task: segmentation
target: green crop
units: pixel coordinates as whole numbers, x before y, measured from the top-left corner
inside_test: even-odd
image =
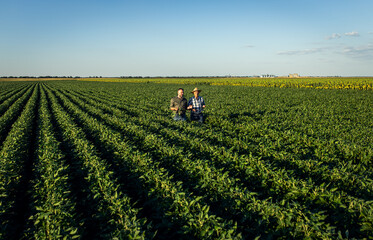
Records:
[[[29,239],[271,239],[373,239],[373,94],[371,90],[371,79],[312,79],[229,79],[121,79],[117,82],[57,81],[29,82],[0,82],[0,239],[18,238]],[[193,95],[189,92],[197,85],[201,90],[207,106],[204,113],[206,120],[204,124],[172,121],[169,99],[175,95],[178,88],[183,87],[187,98]]]

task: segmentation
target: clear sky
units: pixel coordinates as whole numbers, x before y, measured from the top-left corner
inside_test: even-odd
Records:
[[[0,9],[0,76],[119,76],[212,76],[235,75],[247,76],[267,74],[282,75],[297,73],[303,76],[373,76],[373,0],[263,0],[259,1],[241,0],[114,0],[1,0]]]

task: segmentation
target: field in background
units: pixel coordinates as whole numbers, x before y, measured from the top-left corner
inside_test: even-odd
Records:
[[[274,87],[287,88],[291,87],[298,88],[335,89],[350,89],[373,90],[373,77],[344,77],[346,78],[338,77],[328,78],[324,77],[316,78],[318,77],[298,78],[237,78],[231,77],[233,78],[73,78],[74,80],[85,81],[119,82],[151,83],[187,84],[219,85],[247,86],[258,87]],[[53,80],[71,80],[71,78],[62,79],[51,78],[33,79],[35,78],[26,79],[22,78],[18,79],[12,79],[0,78],[0,81],[31,81],[40,80],[44,81]]]
[[[254,87],[274,87],[287,88],[291,87],[298,88],[333,89],[350,89],[373,90],[373,78],[123,78],[119,79],[111,78],[90,78],[88,79],[78,79],[84,81],[93,81],[116,82],[142,82],[161,83],[184,84],[194,84],[217,85],[249,86]]]
[[[151,239],[287,239],[369,239],[373,234],[373,92],[349,89],[331,90],[308,88],[288,88],[217,85],[196,79],[159,79],[168,83],[153,83],[146,79],[128,79],[135,82],[42,81],[28,82],[0,82],[0,239],[20,238],[53,239],[62,237],[92,239],[107,238]],[[193,95],[189,92],[197,85],[207,104],[205,124],[173,121],[169,109],[170,98],[175,96],[179,87],[184,87],[186,99]]]

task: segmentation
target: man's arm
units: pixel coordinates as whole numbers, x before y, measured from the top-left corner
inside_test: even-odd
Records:
[[[187,109],[190,110],[193,108],[192,102],[192,98],[190,98],[187,105],[188,105]]]
[[[170,108],[170,110],[175,111],[179,110],[178,109],[178,108],[173,106],[175,105],[173,99],[171,99]]]
[[[204,99],[201,97],[202,99],[202,104],[201,102],[202,108],[205,108],[206,107]]]

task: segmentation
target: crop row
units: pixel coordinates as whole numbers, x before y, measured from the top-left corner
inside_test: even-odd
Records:
[[[22,86],[21,88],[11,89],[7,91],[3,92],[2,93],[0,96],[0,102],[1,106],[0,113],[3,113],[7,107],[4,107],[8,105],[5,105],[3,107],[3,104],[8,104],[9,107],[9,104],[14,100],[12,99],[16,99],[20,96],[20,92],[24,92],[29,86]],[[18,97],[13,97],[16,96]]]
[[[225,147],[224,139],[227,135],[236,141],[232,147],[238,148],[247,143],[253,147],[263,147],[263,145],[268,145],[274,150],[280,152],[283,150],[289,151],[298,158],[317,159],[324,158],[328,166],[331,164],[339,167],[348,165],[353,170],[360,173],[369,174],[371,166],[371,161],[373,152],[370,146],[371,131],[369,119],[369,101],[366,108],[362,109],[360,114],[367,113],[366,117],[360,118],[357,124],[361,121],[366,121],[365,127],[350,124],[344,127],[350,129],[349,133],[341,132],[337,133],[345,139],[335,139],[331,136],[326,139],[323,138],[327,135],[323,132],[319,134],[311,134],[312,128],[316,122],[308,124],[299,121],[295,122],[291,117],[294,113],[288,114],[276,111],[265,116],[258,116],[258,114],[246,113],[246,115],[252,115],[241,119],[239,123],[236,118],[227,119],[224,117],[215,117],[209,119],[208,125],[205,129],[208,131],[207,136],[214,135],[219,137],[222,143]],[[142,107],[139,111],[156,116],[162,116],[157,107],[146,108]],[[106,99],[110,98],[110,94],[101,92],[100,96]],[[357,142],[357,140],[362,141],[360,145],[353,145],[347,143],[351,142]],[[118,104],[123,104],[123,99],[117,98]],[[328,129],[325,125],[331,125],[331,122],[325,122],[324,129]],[[329,116],[331,113],[324,113],[324,116]],[[126,106],[132,102],[126,101]],[[237,106],[232,106],[233,112]],[[307,126],[307,128],[298,128],[301,126]],[[313,114],[309,110],[306,114]],[[313,121],[320,122],[317,118]],[[355,117],[350,114],[349,118]],[[204,139],[207,135],[204,133]],[[346,138],[351,136],[355,138]],[[354,128],[359,130],[354,131]],[[281,107],[276,105],[275,107]],[[360,104],[365,105],[365,103]]]
[[[35,159],[32,170],[33,175],[32,186],[32,200],[30,206],[30,214],[28,226],[25,235],[27,239],[35,238],[36,239],[58,239],[62,237],[75,238],[79,236],[78,227],[76,220],[76,208],[74,199],[71,195],[71,185],[69,181],[69,168],[59,147],[59,143],[55,136],[51,122],[51,116],[48,108],[48,104],[44,90],[42,89],[38,111],[37,136],[37,144],[36,148]]]
[[[205,123],[176,122],[170,117],[168,92],[181,84],[64,82],[53,81],[44,83],[9,82],[0,84],[0,239],[22,238],[27,239],[108,239],[186,239],[260,239],[369,239],[373,234],[373,181],[372,166],[373,116],[370,110],[373,104],[371,91],[262,88],[205,85],[201,87],[206,98]],[[191,85],[182,85],[188,97]]]
[[[22,212],[24,204],[22,202],[26,191],[25,187],[27,184],[30,173],[29,172],[31,158],[30,153],[33,131],[35,131],[34,127],[34,123],[36,116],[36,108],[39,95],[39,87],[35,86],[29,89],[27,94],[12,105],[2,117],[2,119],[6,117],[13,118],[20,115],[11,128],[11,129],[2,145],[0,153],[0,217],[1,221],[0,232],[0,238],[6,239],[17,236],[21,226],[24,221],[22,217],[24,213]],[[26,102],[29,95],[32,95],[21,114],[19,112],[22,108],[21,103]],[[0,122],[4,123],[5,121]]]
[[[363,174],[369,176],[371,167],[372,151],[367,152],[365,156],[357,161],[346,161],[347,156],[343,157],[330,155],[333,151],[330,149],[326,148],[329,142],[322,141],[295,131],[288,131],[282,132],[271,129],[263,129],[259,124],[258,128],[253,127],[247,128],[237,126],[240,132],[233,131],[224,127],[217,133],[218,127],[209,129],[204,127],[203,132],[197,128],[188,128],[185,144],[189,141],[193,142],[192,136],[200,133],[204,136],[204,140],[201,144],[207,141],[211,143],[218,143],[228,149],[241,155],[247,153],[256,153],[268,159],[272,159],[271,162],[277,166],[297,170],[294,174],[298,177],[312,177],[321,183],[326,182],[330,182],[333,187],[337,187],[352,194],[363,197],[367,199],[371,198],[372,180],[366,176],[362,178]],[[154,120],[160,121],[161,126],[156,126],[154,130],[167,131],[176,125],[164,119],[160,119],[159,115],[149,123],[140,124],[144,126],[150,126]],[[308,146],[314,148],[313,159],[298,161],[297,158],[302,159],[302,154],[296,154],[297,146],[302,146],[301,152]],[[130,121],[138,121],[140,115],[144,120],[151,109],[141,116],[142,110],[139,110]],[[105,111],[110,111],[110,104],[113,107],[121,107],[119,103],[115,105],[112,104],[113,100],[109,100],[104,103]],[[182,131],[184,127],[176,127],[178,131]],[[264,139],[259,136],[261,134],[266,134]],[[96,97],[94,101],[100,101],[100,97]],[[356,173],[364,173],[360,176]],[[360,188],[356,189],[357,185]]]
[[[224,172],[210,165],[210,161],[188,151],[186,148],[172,147],[168,144],[167,139],[173,140],[171,135],[166,133],[149,121],[144,120],[142,117],[138,117],[139,122],[133,126],[130,119],[124,120],[115,116],[105,114],[97,109],[104,108],[107,114],[111,109],[105,108],[105,104],[101,105],[95,104],[97,100],[92,101],[84,99],[85,102],[89,102],[95,106],[90,106],[81,102],[79,104],[84,111],[92,114],[95,118],[107,123],[113,127],[121,131],[128,141],[135,145],[144,152],[150,152],[153,158],[159,161],[161,167],[166,167],[177,178],[184,182],[184,186],[189,186],[196,194],[200,194],[208,204],[216,206],[217,209],[227,209],[222,215],[229,215],[233,218],[241,215],[239,221],[242,225],[241,230],[251,234],[255,233],[259,235],[261,233],[270,236],[276,236],[276,234],[291,235],[302,237],[317,237],[328,238],[328,234],[322,234],[317,222],[326,218],[323,214],[309,213],[303,208],[296,203],[281,207],[283,206],[273,204],[267,200],[261,200],[255,197],[256,193],[247,191],[240,183],[243,179],[236,179],[229,177],[230,172]],[[182,145],[190,147],[192,151],[197,149],[192,142],[181,141],[176,138],[174,142],[180,142]],[[160,131],[159,135],[145,131],[137,126],[152,126],[155,131]],[[211,157],[211,161],[222,161],[226,155],[222,158]],[[210,154],[220,155],[220,151],[217,151],[210,146],[214,150]],[[296,223],[290,219],[298,219]],[[246,228],[251,225],[252,229]],[[307,219],[314,217],[311,221]],[[74,102],[78,103],[75,97]],[[201,143],[198,143],[201,149]],[[165,140],[162,135],[167,138]],[[229,160],[234,161],[230,157]]]
[[[173,127],[169,125],[157,125],[154,118],[149,121],[139,114],[136,118],[126,116],[127,120],[123,122],[124,115],[116,110],[116,114],[122,118],[116,119],[112,116],[95,115],[95,117],[100,118],[118,125],[122,125],[122,128],[126,128],[131,122],[135,122],[134,129],[129,130],[134,138],[142,138],[145,143],[137,144],[141,146],[146,145],[146,138],[151,138],[153,142],[156,142],[164,136],[172,142],[178,143],[182,146],[187,146],[192,150],[189,154],[187,148],[183,148],[178,153],[183,152],[194,159],[199,155],[208,154],[208,159],[211,159],[214,164],[220,162],[217,166],[227,169],[242,180],[245,179],[249,183],[257,182],[258,184],[271,189],[269,194],[274,197],[279,194],[284,196],[287,200],[296,199],[301,200],[322,209],[326,209],[330,211],[329,221],[341,226],[345,225],[347,220],[347,216],[350,216],[349,225],[361,221],[364,226],[371,223],[369,216],[371,209],[371,205],[360,200],[339,192],[323,184],[317,188],[311,181],[302,181],[290,178],[285,171],[279,171],[279,169],[271,170],[266,163],[257,159],[246,159],[237,155],[232,155],[230,151],[225,151],[224,148],[207,145],[198,140],[194,141],[192,136],[196,134],[192,132],[189,136],[180,137],[181,135],[176,133],[182,129],[175,131],[168,130]],[[107,107],[108,103],[104,103],[96,106],[90,110],[86,107],[82,107],[87,111],[96,111],[94,109],[100,108],[104,109],[105,113],[113,112],[112,107]],[[147,126],[148,129],[153,129],[153,137],[136,126]],[[157,147],[161,148],[160,144],[154,143],[156,147],[150,148],[153,153]],[[262,174],[259,179],[252,176],[256,173]],[[361,213],[361,209],[365,209],[362,217],[360,216],[361,220],[357,220]],[[336,207],[341,212],[339,216],[335,214]],[[100,102],[99,98],[95,98],[91,103]],[[259,190],[261,193],[266,192],[263,188]],[[83,97],[85,102],[90,101]],[[170,158],[176,158],[171,154]],[[158,135],[154,136],[158,131]],[[253,167],[251,171],[249,167]],[[350,207],[346,209],[346,205]]]
[[[88,182],[89,193],[87,197],[91,199],[98,199],[96,205],[96,214],[98,219],[102,222],[106,222],[109,224],[101,225],[100,237],[121,238],[143,239],[146,236],[143,227],[145,222],[137,217],[138,210],[132,206],[130,199],[124,194],[118,190],[118,185],[113,178],[112,172],[108,170],[107,164],[96,154],[93,146],[86,140],[85,135],[82,131],[63,110],[52,93],[47,91],[51,104],[52,111],[56,119],[58,126],[63,132],[63,139],[70,145],[72,153],[75,159],[79,161],[81,170],[85,171],[87,175],[85,177]]]
[[[201,197],[194,197],[187,192],[182,191],[181,182],[174,182],[165,169],[158,167],[159,163],[154,163],[150,158],[143,154],[139,154],[123,141],[121,135],[112,130],[91,118],[84,112],[80,111],[58,92],[55,92],[64,106],[72,113],[75,118],[79,117],[84,123],[79,124],[94,138],[98,145],[105,146],[106,149],[111,149],[112,154],[117,154],[122,168],[126,168],[128,172],[138,182],[140,194],[147,198],[144,202],[157,202],[156,209],[152,210],[161,215],[161,219],[168,219],[177,233],[180,234],[194,236],[200,238],[236,238],[241,235],[235,232],[235,228],[232,223],[226,222],[209,213],[209,206],[199,203]]]
[[[2,88],[0,83],[0,103],[1,103],[10,96],[19,91],[25,88],[31,87],[30,86],[30,84],[26,83],[22,83],[24,84],[19,84],[11,85],[13,84],[8,84],[4,86],[3,84]]]
[[[17,93],[15,98],[12,97],[9,101],[2,102],[4,103],[0,105],[0,107],[3,110],[2,114],[0,118],[0,143],[4,140],[7,135],[7,133],[14,122],[20,114],[20,113],[29,99],[33,91],[33,88],[28,88],[26,92],[23,92],[18,95]],[[4,106],[4,108],[1,107],[2,106]]]
[[[361,207],[365,208],[362,221],[364,226],[369,226],[371,221],[369,217],[371,213],[371,205],[360,200],[352,198],[342,192],[345,191],[356,196],[361,196],[369,200],[370,196],[369,184],[371,184],[371,178],[367,178],[369,171],[360,171],[370,167],[369,162],[371,148],[364,148],[367,154],[364,159],[354,155],[350,157],[333,153],[333,148],[328,148],[329,142],[318,138],[308,137],[295,131],[285,131],[286,135],[280,134],[272,129],[268,129],[263,132],[259,131],[255,131],[255,123],[250,122],[251,126],[246,130],[243,128],[234,130],[234,123],[228,125],[230,131],[219,131],[218,127],[222,128],[222,126],[218,126],[214,128],[209,120],[207,128],[203,128],[204,131],[212,126],[212,131],[205,131],[201,132],[201,128],[197,127],[189,137],[187,137],[187,142],[197,138],[202,144],[211,136],[210,142],[214,142],[220,146],[232,147],[233,151],[239,147],[245,147],[245,142],[249,143],[240,153],[249,152],[253,151],[254,155],[264,156],[265,162],[271,163],[270,168],[277,166],[286,169],[288,174],[303,178],[307,181],[308,178],[314,179],[321,187],[321,193],[329,189],[334,197],[337,204],[342,209],[341,216],[343,216],[343,212],[350,212],[355,217],[351,219],[352,223],[359,216]],[[154,110],[159,108],[152,106],[148,108],[147,106],[139,108],[133,102],[137,103],[137,99],[128,102],[128,98],[121,98],[118,94],[110,94],[106,92],[98,92],[94,94],[89,94],[100,96],[104,99],[110,99],[106,104],[112,105],[113,100],[116,99],[122,110],[136,117],[131,120],[145,118],[147,114],[153,116],[150,122],[154,122],[166,115]],[[308,157],[313,158],[312,155],[304,154],[299,155],[294,152],[281,151],[281,149],[295,150],[301,146],[306,146],[307,144],[317,144],[319,149],[325,154],[324,157],[328,162],[323,162],[316,158],[312,159],[307,159]],[[172,127],[168,124],[158,127],[161,131],[166,131]],[[224,140],[229,139],[229,134],[234,141],[230,145]],[[282,141],[287,144],[286,139],[290,139],[291,145],[280,145]],[[359,190],[354,192],[354,184],[358,181]],[[181,131],[190,125],[175,129],[175,131]],[[135,123],[142,126],[149,126],[149,123]],[[254,138],[261,140],[257,142],[249,141]],[[277,135],[271,139],[268,133]],[[311,190],[314,183],[307,184]],[[335,146],[335,142],[330,141],[331,147]],[[127,106],[132,104],[135,106],[130,109]],[[235,138],[234,134],[239,135],[240,139]],[[321,200],[319,204],[322,205],[325,200]],[[326,191],[326,195],[330,195],[330,191]],[[274,143],[278,146],[269,147]],[[328,170],[334,165],[332,171]],[[349,206],[349,208],[344,210],[345,206]],[[352,170],[355,174],[349,174]],[[123,105],[124,99],[127,103]],[[164,136],[164,132],[159,134]],[[325,194],[320,194],[323,198]],[[339,220],[343,223],[343,218]],[[204,138],[198,138],[199,135]],[[276,142],[275,138],[280,140]],[[343,191],[338,190],[340,187]],[[330,211],[334,210],[333,206]],[[227,126],[223,125],[223,129]],[[296,160],[301,156],[300,160]],[[154,131],[157,131],[155,126]],[[326,146],[323,150],[323,145]]]

